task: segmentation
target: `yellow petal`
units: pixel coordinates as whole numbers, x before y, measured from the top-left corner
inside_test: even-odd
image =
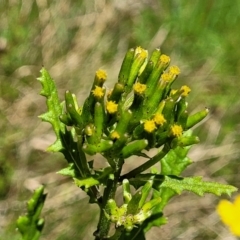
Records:
[[[221,218],[224,224],[225,223],[226,225],[230,225],[235,219],[235,211],[234,207],[232,203],[226,200],[221,200],[218,206],[217,207],[217,211]]]

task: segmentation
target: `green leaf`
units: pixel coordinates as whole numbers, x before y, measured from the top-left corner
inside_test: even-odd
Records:
[[[40,93],[41,95],[46,97],[47,101],[48,112],[44,113],[38,117],[42,119],[42,121],[49,122],[52,126],[55,132],[57,139],[52,145],[48,147],[48,151],[58,152],[59,151],[63,148],[60,137],[60,133],[65,131],[65,127],[63,123],[61,122],[59,118],[62,113],[62,106],[60,103],[57,91],[55,84],[53,80],[45,68],[42,68],[40,72],[41,72],[41,77],[37,79],[40,81],[42,85],[42,89]]]
[[[102,184],[106,185],[107,180],[110,178],[111,178],[113,171],[111,167],[107,167],[102,170],[96,171],[96,174],[87,177],[79,178],[74,178],[74,180],[75,184],[79,187],[83,187],[87,189],[93,186]]]
[[[166,156],[162,158],[160,162],[161,164],[161,174],[166,175],[174,175],[178,176],[185,170],[187,166],[188,166],[193,162],[187,156],[188,152],[190,149],[190,147],[177,147],[175,148],[170,150]]]
[[[77,175],[76,170],[73,163],[72,163],[66,168],[62,169],[56,173],[66,176],[69,176],[73,178],[76,177],[77,177]]]
[[[28,202],[27,204],[27,208],[28,212],[25,216],[20,216],[17,221],[17,225],[18,229],[22,236],[22,240],[38,240],[41,234],[44,224],[44,220],[45,219],[39,218],[46,198],[46,194],[42,193],[44,192],[44,187],[42,186],[35,190],[35,191],[32,197]]]
[[[231,193],[237,191],[237,188],[234,187],[230,185],[227,185],[215,182],[202,181],[202,176],[194,177],[179,178],[175,177],[165,176],[165,180],[164,181],[161,185],[160,187],[162,188],[166,187],[171,189],[177,193],[180,194],[185,190],[193,192],[198,195],[202,196],[206,193],[211,193],[220,196],[223,194],[231,195]]]

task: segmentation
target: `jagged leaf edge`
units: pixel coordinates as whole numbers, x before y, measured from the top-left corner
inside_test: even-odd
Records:
[[[46,99],[48,111],[40,115],[39,118],[43,120],[41,121],[49,122],[52,126],[54,131],[57,138],[55,142],[47,148],[48,151],[57,152],[61,151],[63,148],[62,142],[61,141],[60,132],[65,132],[65,127],[63,123],[59,120],[59,117],[62,113],[62,106],[59,99],[57,89],[54,81],[51,77],[47,70],[43,67],[40,72],[41,76],[36,80],[39,80],[42,86],[42,89],[39,94],[47,98]]]

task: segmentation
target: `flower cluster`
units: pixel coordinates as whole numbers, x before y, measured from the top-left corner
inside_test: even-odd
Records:
[[[161,53],[160,49],[155,49],[149,59],[147,50],[138,47],[135,49],[131,49],[127,52],[119,73],[118,80],[113,89],[108,92],[105,97],[106,90],[104,84],[107,78],[107,73],[103,70],[97,70],[90,94],[84,103],[82,108],[79,108],[74,95],[67,91],[65,95],[65,99],[67,112],[61,115],[60,120],[67,125],[75,127],[77,134],[81,136],[84,152],[90,155],[98,153],[102,154],[107,159],[116,159],[120,157],[124,158],[136,154],[140,154],[142,150],[148,150],[155,147],[159,147],[164,144],[174,142],[174,146],[180,145],[183,146],[183,141],[187,145],[195,144],[196,140],[182,141],[183,133],[200,121],[208,114],[207,108],[192,116],[188,116],[186,98],[190,92],[189,86],[183,86],[179,89],[173,90],[172,85],[180,73],[180,69],[176,66],[169,66],[170,62],[170,57]]]

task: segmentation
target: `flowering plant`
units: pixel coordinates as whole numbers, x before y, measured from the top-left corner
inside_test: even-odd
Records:
[[[96,240],[107,239],[145,239],[145,234],[151,227],[166,224],[167,220],[163,213],[164,208],[172,197],[186,190],[202,196],[206,193],[211,193],[218,196],[236,191],[236,187],[213,182],[204,182],[200,176],[188,177],[182,177],[181,174],[192,162],[187,156],[190,146],[199,142],[199,137],[192,135],[191,128],[207,116],[209,109],[204,109],[192,115],[188,114],[187,105],[187,97],[191,90],[187,85],[173,90],[172,85],[180,73],[178,66],[169,66],[171,60],[168,56],[161,53],[160,49],[155,49],[149,58],[147,50],[139,47],[127,51],[118,76],[118,80],[111,91],[107,91],[105,85],[107,74],[102,70],[97,71],[89,94],[82,106],[78,105],[75,95],[68,90],[65,93],[65,102],[60,102],[55,84],[45,67],[41,71],[41,76],[38,80],[42,83],[41,95],[46,96],[48,111],[39,117],[44,121],[49,122],[52,126],[57,139],[47,150],[62,153],[68,162],[68,166],[57,173],[71,177],[78,188],[82,189],[89,197],[89,204],[98,204],[100,213],[98,225],[94,234]],[[38,218],[44,199],[42,187],[39,195],[34,195],[33,200],[28,203],[29,214],[24,218],[19,218],[18,227],[22,234],[28,236],[26,232],[32,229],[32,236],[43,227],[43,220]],[[124,164],[131,156],[146,158],[145,162],[125,174],[121,174]],[[94,168],[94,161],[99,161],[96,157],[91,161],[87,161],[86,155],[94,156],[99,153],[106,159],[107,167],[100,169]],[[123,201],[121,206],[117,205],[115,197],[116,189],[121,186],[122,190]],[[151,158],[148,152],[153,149],[157,149],[157,153]],[[115,232],[109,237],[111,224],[115,226]],[[131,192],[131,185],[136,191]],[[153,166],[158,163],[159,168]],[[36,224],[41,223],[41,228]],[[29,207],[34,203],[34,207]]]

